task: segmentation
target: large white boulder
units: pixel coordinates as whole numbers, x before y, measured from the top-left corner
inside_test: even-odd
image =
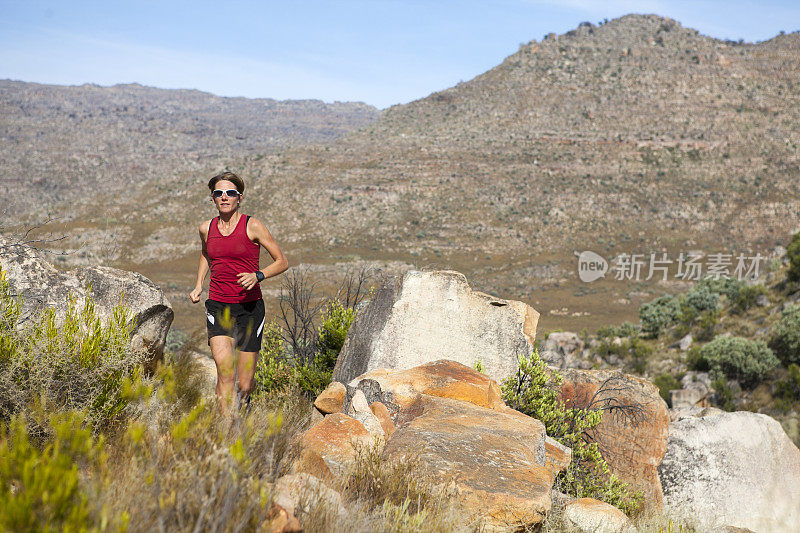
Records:
[[[381,368],[403,370],[441,359],[457,361],[471,368],[480,360],[488,375],[499,382],[515,374],[518,368],[518,356],[532,354],[539,313],[523,302],[501,299],[471,290],[464,275],[453,271],[408,271],[400,278],[392,278],[381,287],[363,310],[359,312],[348,333],[333,374],[333,380],[345,383],[369,371]]]
[[[777,421],[766,415],[748,412],[714,414],[698,418],[683,418],[671,424],[666,454],[659,468],[665,507],[678,516],[687,516],[707,528],[732,525],[758,531],[795,533],[800,530],[800,450],[793,444]]]
[[[91,294],[98,317],[105,322],[110,318],[116,305],[123,303],[131,312],[131,348],[148,353],[147,363],[151,364],[162,357],[168,331],[174,316],[172,307],[160,288],[140,274],[108,267],[92,266],[69,271],[60,271],[47,261],[45,253],[29,246],[16,245],[0,237],[0,267],[6,273],[12,292],[22,298],[23,304],[20,320],[20,328],[28,327],[43,308],[50,307],[55,309],[57,321],[64,320],[71,296],[75,299],[78,310],[82,309],[85,294]]]

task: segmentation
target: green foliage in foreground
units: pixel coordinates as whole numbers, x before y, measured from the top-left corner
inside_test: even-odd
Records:
[[[130,312],[120,304],[114,308],[111,317],[104,324],[97,313],[92,298],[87,295],[81,308],[73,298],[69,302],[65,317],[58,322],[54,308],[48,308],[27,321],[31,325],[18,330],[22,302],[11,295],[9,284],[4,272],[0,271],[0,421],[9,421],[16,415],[23,415],[31,428],[38,425],[44,432],[49,425],[42,414],[59,410],[85,410],[87,423],[96,431],[118,425],[122,419],[128,402],[123,394],[124,385],[140,375],[145,354],[133,352],[129,347],[130,329]]]
[[[307,363],[302,363],[285,347],[280,326],[274,323],[265,325],[264,336],[255,375],[256,385],[254,396],[268,395],[274,392],[298,390],[309,397],[315,397],[329,385],[337,358],[343,346],[346,335],[355,317],[355,309],[345,308],[338,299],[333,299],[328,301],[318,333],[318,342],[313,359]]]
[[[738,380],[745,387],[754,387],[764,378],[766,374],[779,365],[779,360],[764,342],[751,340],[742,337],[724,336],[718,336],[702,347],[701,354],[713,375]]]
[[[89,466],[98,474],[102,474],[107,456],[104,450],[104,439],[95,439],[78,413],[54,413],[50,418],[50,426],[53,430],[53,438],[40,450],[31,441],[25,420],[15,416],[8,425],[0,428],[0,484],[0,529],[4,531],[80,531],[98,528],[90,527],[93,522],[110,525],[107,509],[102,509],[98,516],[94,516],[93,509],[89,502],[91,494],[87,487],[81,485],[78,463]],[[124,530],[127,524],[127,513],[122,513],[113,520],[116,529]],[[96,489],[100,483],[94,483]]]
[[[566,471],[559,474],[558,481],[563,491],[577,497],[590,497],[604,501],[619,508],[628,514],[636,513],[641,506],[642,496],[629,490],[627,486],[611,473],[599,450],[598,445],[587,438],[587,433],[596,428],[602,419],[602,410],[568,408],[558,397],[558,391],[563,379],[559,373],[549,371],[545,363],[539,358],[537,350],[529,357],[520,357],[517,375],[505,380],[502,385],[503,397],[507,405],[543,422],[549,436],[572,449],[572,461]]]

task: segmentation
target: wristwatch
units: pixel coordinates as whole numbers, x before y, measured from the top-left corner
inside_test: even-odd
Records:
[[[264,280],[265,279],[265,275],[260,271],[256,271],[255,274],[257,278],[257,282],[260,282]]]

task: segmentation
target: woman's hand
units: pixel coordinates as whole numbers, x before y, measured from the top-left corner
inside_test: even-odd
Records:
[[[196,286],[195,289],[191,291],[189,296],[193,304],[194,303],[198,303],[200,299],[200,297],[202,293],[202,286]]]
[[[252,289],[258,282],[257,278],[255,273],[240,273],[237,275],[238,279],[238,283],[243,286],[247,290]]]

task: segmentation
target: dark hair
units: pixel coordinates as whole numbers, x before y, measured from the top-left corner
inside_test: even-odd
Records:
[[[226,171],[212,177],[208,183],[208,186],[211,191],[215,190],[216,185],[219,181],[226,180],[232,182],[235,186],[237,190],[240,194],[244,194],[245,186],[243,180],[238,176],[232,172]]]

